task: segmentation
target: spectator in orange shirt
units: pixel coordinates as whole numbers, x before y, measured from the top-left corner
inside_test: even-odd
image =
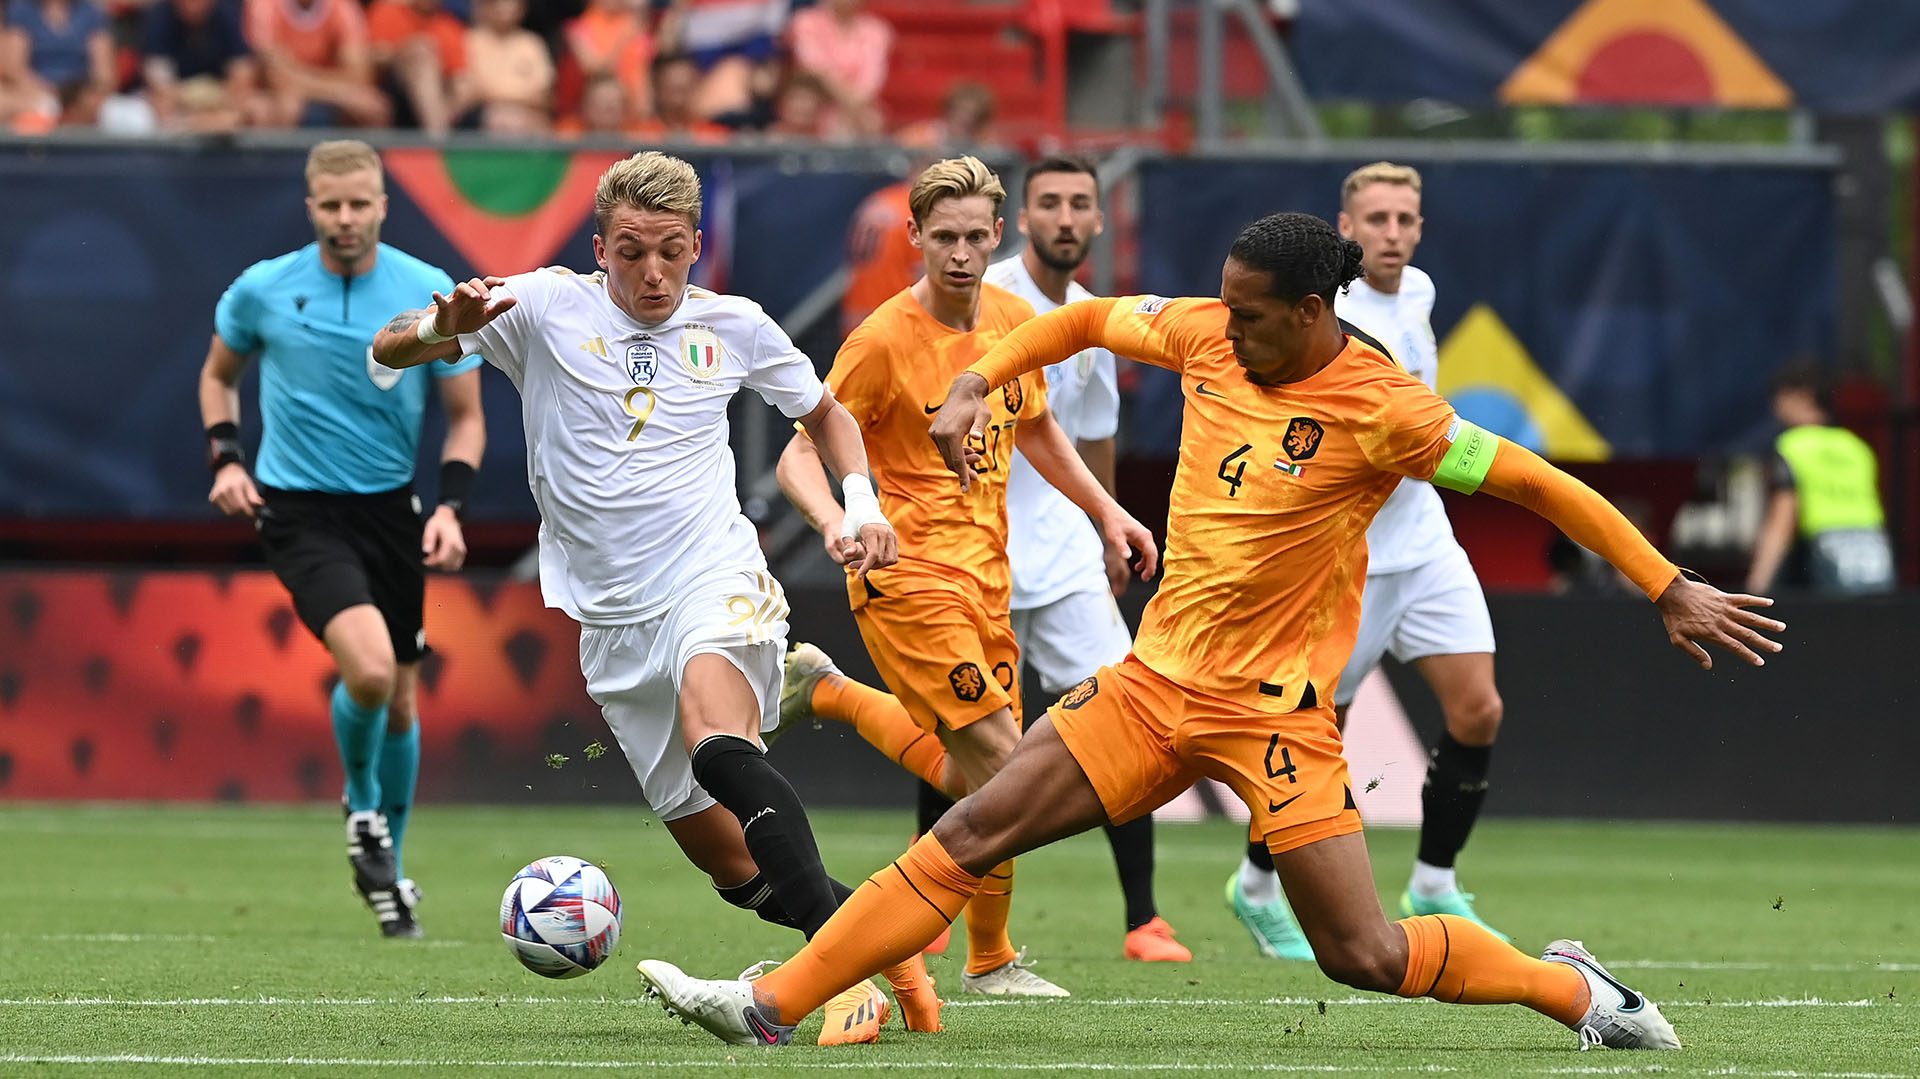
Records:
[[[551,126],[556,70],[546,44],[537,35],[522,26],[527,7],[525,0],[477,0],[474,10],[475,25],[466,32],[468,90],[479,111],[480,129],[493,133],[516,134],[544,132]]]
[[[368,32],[373,60],[396,107],[396,126],[418,128],[430,134],[442,135],[451,130],[458,115],[468,109],[472,92],[466,87],[466,27],[459,19],[442,9],[440,0],[374,0],[367,12]]]
[[[874,137],[883,131],[883,118],[878,99],[886,80],[893,33],[889,24],[877,16],[861,11],[862,0],[828,0],[800,11],[793,16],[788,31],[794,65],[819,77],[833,98],[832,129],[858,137]]]
[[[289,126],[386,126],[391,118],[391,104],[376,85],[365,18],[356,0],[246,0],[246,27],[248,39],[262,65],[274,104],[274,122]]]
[[[909,202],[910,182],[902,180],[872,192],[857,206],[848,229],[847,248],[848,286],[841,303],[841,327],[843,335],[849,334],[886,300],[917,282],[924,272],[924,260],[919,249],[912,244],[907,226],[912,216]],[[916,176],[927,162],[916,162],[912,173]]]
[[[704,143],[719,143],[727,141],[731,134],[728,128],[701,118],[692,108],[701,78],[698,67],[690,56],[680,53],[657,56],[652,65],[653,115],[634,126],[634,132],[644,137],[676,139]]]
[[[628,109],[641,116],[651,111],[651,93],[646,76],[661,38],[676,32],[677,17],[671,9],[662,18],[658,36],[650,26],[646,0],[589,0],[585,11],[564,26],[565,45],[588,82],[605,74],[617,77],[626,91]]]

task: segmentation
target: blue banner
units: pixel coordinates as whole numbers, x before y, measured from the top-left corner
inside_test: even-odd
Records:
[[[1762,447],[1774,426],[1767,405],[1768,378],[1797,355],[1825,355],[1832,341],[1835,296],[1831,176],[1825,170],[1414,162],[1423,171],[1424,238],[1413,260],[1437,282],[1433,325],[1441,344],[1441,388],[1469,418],[1560,459],[1691,456]],[[1296,209],[1336,220],[1340,183],[1357,161],[1312,163],[1162,162],[1146,165],[1142,178],[1141,288],[1161,294],[1216,295],[1225,253],[1240,227],[1266,213]],[[1132,444],[1169,452],[1177,442],[1178,416],[1141,409]],[[1141,400],[1158,399],[1168,374],[1146,369]]]
[[[1432,97],[1455,101],[1556,104],[1642,104],[1769,108],[1802,107],[1837,113],[1893,111],[1920,107],[1920,5],[1871,0],[1475,0],[1304,0],[1292,36],[1293,52],[1308,92],[1316,97],[1398,100]]]

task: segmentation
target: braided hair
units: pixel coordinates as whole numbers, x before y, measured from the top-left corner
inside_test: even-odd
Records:
[[[1298,303],[1308,295],[1319,295],[1331,308],[1336,293],[1362,274],[1362,249],[1358,243],[1342,238],[1332,226],[1317,216],[1301,213],[1278,213],[1265,216],[1243,229],[1230,248],[1229,257],[1254,270],[1269,274],[1272,294],[1289,303]]]

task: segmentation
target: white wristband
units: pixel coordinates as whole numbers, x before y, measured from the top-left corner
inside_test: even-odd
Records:
[[[852,474],[842,479],[842,492],[845,512],[840,533],[843,538],[856,538],[864,525],[875,523],[887,524],[869,479],[866,475]]]
[[[433,329],[436,317],[435,313],[429,313],[416,322],[416,335],[421,342],[431,345],[445,342],[454,339],[452,335],[444,335]]]

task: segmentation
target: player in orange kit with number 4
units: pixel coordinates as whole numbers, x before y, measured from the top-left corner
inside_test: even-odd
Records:
[[[919,948],[949,922],[999,861],[1097,825],[1148,813],[1204,775],[1228,784],[1249,807],[1322,971],[1356,989],[1465,1004],[1520,1003],[1578,1031],[1583,1045],[1672,1050],[1681,1043],[1655,1004],[1613,978],[1577,940],[1556,940],[1535,960],[1465,917],[1435,913],[1388,922],[1381,909],[1333,718],[1332,694],[1355,639],[1367,560],[1365,529],[1403,474],[1469,493],[1482,490],[1532,509],[1614,564],[1657,604],[1671,642],[1708,668],[1707,642],[1759,666],[1783,624],[1747,609],[1771,600],[1723,592],[1684,576],[1599,495],[1530,452],[1458,418],[1450,405],[1335,315],[1333,297],[1360,272],[1361,249],[1309,214],[1275,214],[1248,226],[1229,250],[1218,299],[1139,297],[1075,302],[1024,325],[958,378],[932,426],[933,437],[965,488],[987,393],[1005,381],[1095,345],[1181,372],[1185,399],[1181,452],[1170,502],[1166,578],[1146,610],[1133,654],[1071,690],[1028,733],[1001,771],[903,856],[870,877],[797,956],[757,982],[695,980],[663,960],[642,961],[641,974],[667,1006],[728,1042],[772,1044],[824,999]]]

